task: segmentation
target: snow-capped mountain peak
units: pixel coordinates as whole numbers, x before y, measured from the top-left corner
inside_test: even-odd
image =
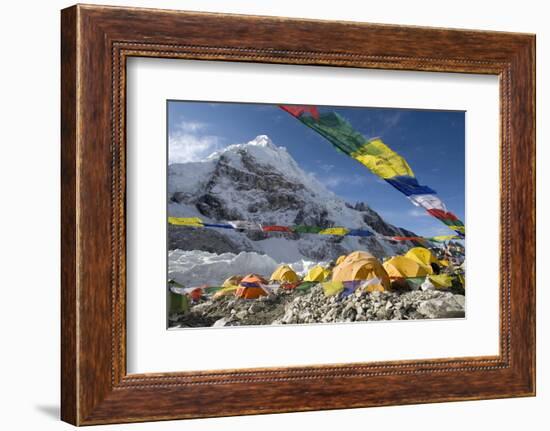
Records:
[[[270,152],[286,151],[285,147],[277,147],[270,138],[266,135],[258,135],[257,137],[246,143],[234,144],[228,146],[223,149],[217,151],[208,156],[207,159],[210,160],[219,158],[223,154],[225,154],[233,152],[234,153],[244,150],[250,149],[250,147],[255,147],[264,148]]]
[[[277,169],[284,169],[291,166],[294,170],[299,169],[296,163],[287,151],[285,147],[276,146],[267,135],[259,135],[248,143],[230,145],[223,149],[215,152],[208,156],[207,160],[217,160],[224,157],[234,160],[234,156],[242,156],[243,152],[253,156],[257,163],[269,165]]]
[[[275,149],[276,148],[271,139],[266,135],[258,135],[256,138],[249,142],[248,143],[247,145],[253,145],[262,147],[266,147]]]
[[[212,154],[205,161],[170,165],[168,174],[169,214],[173,216],[199,216],[206,221],[215,222],[234,220],[247,220],[267,224],[292,225],[300,224],[324,227],[341,226],[358,229],[370,229],[382,235],[403,235],[402,231],[384,222],[382,218],[365,204],[353,207],[330,191],[311,174],[304,171],[285,148],[274,144],[268,136],[260,135],[245,144],[234,144]],[[380,255],[395,251],[395,244],[378,243],[376,238],[327,238],[317,238],[317,245],[334,244],[321,252],[318,247],[313,247],[309,256],[307,250],[300,250],[303,256],[324,259],[342,251],[342,247],[359,248],[357,241],[367,241],[372,247],[377,248]],[[260,242],[268,239],[263,233],[246,233],[247,241],[240,241],[243,250],[257,249]],[[207,228],[208,235],[231,237],[237,232],[219,232]],[[176,244],[177,248],[197,247],[197,243],[186,237],[185,243]],[[270,239],[289,241],[297,243],[299,238],[277,237],[272,235]],[[238,233],[241,239],[244,234]]]

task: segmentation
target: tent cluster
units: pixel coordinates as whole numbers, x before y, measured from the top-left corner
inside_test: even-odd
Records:
[[[387,259],[382,263],[369,253],[361,251],[341,256],[337,259],[330,282],[323,283],[323,287],[327,296],[334,295],[340,293],[346,296],[360,287],[369,292],[377,290],[382,291],[392,290],[396,288],[434,289],[443,289],[452,287],[454,282],[463,285],[463,278],[460,273],[452,274],[448,260],[439,260],[429,249],[422,247],[414,247],[402,256],[394,256]]]
[[[411,249],[403,256],[395,256],[385,261],[383,265],[392,281],[397,285],[409,284],[416,285],[422,283],[427,279],[435,288],[447,288],[452,286],[453,277],[449,274],[441,273],[450,265],[447,260],[440,260],[428,249],[421,247],[416,247]]]
[[[280,108],[287,112],[328,140],[336,149],[351,157],[366,167],[373,173],[407,196],[414,205],[422,207],[431,215],[441,221],[451,229],[455,231],[460,238],[465,236],[465,228],[463,222],[455,215],[449,211],[433,189],[419,183],[409,165],[405,159],[389,147],[379,138],[367,139],[353,128],[347,121],[335,112],[320,113],[316,106],[280,105]]]
[[[440,272],[440,267],[448,265],[445,263],[441,263],[433,254],[430,250],[422,247],[416,247],[411,249],[403,256],[396,256],[389,259],[383,264],[390,277],[397,278],[409,278],[425,276]]]
[[[255,231],[309,234],[330,235],[345,236],[368,237],[373,236],[377,238],[395,241],[424,241],[443,242],[455,239],[460,239],[460,235],[443,235],[430,237],[408,236],[382,236],[365,229],[355,229],[343,227],[338,227],[324,228],[313,226],[298,225],[292,226],[268,225],[264,225],[251,221],[230,221],[223,223],[206,223],[199,217],[170,217],[168,219],[168,223],[172,225],[196,228],[206,228],[233,229],[239,231]]]
[[[229,296],[247,299],[255,299],[274,294],[281,291],[306,290],[317,284],[321,285],[326,296],[341,295],[346,296],[360,288],[367,292],[380,291],[388,291],[398,288],[444,288],[451,288],[455,281],[464,284],[460,273],[453,274],[448,271],[449,261],[440,260],[428,249],[421,247],[414,247],[402,256],[394,256],[382,262],[366,251],[357,251],[341,256],[327,267],[319,265],[313,267],[302,277],[286,264],[279,265],[269,278],[257,274],[233,275],[226,279],[220,287],[203,286],[186,288],[174,282],[170,282],[171,310],[184,311],[188,310],[191,303],[196,302],[205,297],[219,298]]]

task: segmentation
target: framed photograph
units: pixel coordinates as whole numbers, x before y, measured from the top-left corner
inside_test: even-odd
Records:
[[[403,109],[204,102],[169,100],[168,105],[168,212],[168,328],[357,322],[465,317],[465,253],[464,198],[465,112]],[[427,176],[438,181],[440,193],[419,183],[408,161],[414,160]],[[439,197],[443,190],[460,210],[460,219]],[[375,137],[369,139],[352,127],[352,122]],[[399,228],[387,222],[387,218],[408,228]],[[393,150],[384,141],[396,142]],[[382,208],[381,215],[372,208]]]
[[[76,425],[84,425],[527,396],[535,395],[535,39],[534,35],[81,5],[62,10],[62,419]]]

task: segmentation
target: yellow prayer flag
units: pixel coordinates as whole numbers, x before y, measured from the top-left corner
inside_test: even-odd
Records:
[[[439,235],[441,236],[436,236],[429,238],[430,240],[444,242],[442,241],[446,241],[459,238],[455,235]]]
[[[326,235],[346,235],[349,231],[348,229],[341,227],[334,227],[330,228],[324,229],[319,232],[319,234]]]
[[[429,279],[436,288],[448,288],[452,287],[452,282],[453,278],[451,275],[445,274],[439,274],[437,275],[429,275],[428,277]]]
[[[323,288],[325,296],[333,296],[337,294],[343,290],[344,286],[342,282],[326,282],[321,284]]]
[[[458,226],[454,225],[456,226],[449,226],[449,228],[456,231],[461,233],[465,233],[465,227],[463,226]]]
[[[186,218],[178,217],[168,217],[168,222],[173,225],[187,226],[196,227],[204,227],[203,223],[201,219],[197,217]]]
[[[392,178],[396,176],[405,176],[414,177],[414,173],[408,164],[406,160],[383,143],[381,139],[377,138],[370,141],[356,151],[349,155],[364,165],[374,173],[380,177],[385,179]]]

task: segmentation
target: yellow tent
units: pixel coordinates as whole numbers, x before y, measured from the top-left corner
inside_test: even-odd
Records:
[[[226,288],[227,287],[237,286],[241,281],[243,277],[244,276],[237,275],[233,275],[225,280],[222,285],[222,287]]]
[[[438,260],[429,249],[422,247],[414,247],[409,250],[404,256],[413,260],[422,265],[430,267],[432,263],[440,265]]]
[[[367,292],[373,292],[377,291],[382,292],[386,290],[383,285],[379,284],[370,284],[366,289]]]
[[[234,295],[239,287],[239,284],[244,277],[239,275],[235,275],[226,279],[223,283],[221,289],[216,292],[213,296],[214,299],[230,295]]]
[[[346,255],[343,255],[339,256],[336,260],[336,265],[338,265],[348,256]]]
[[[287,265],[280,265],[273,273],[270,278],[270,280],[288,283],[295,283],[300,280],[296,273]]]
[[[370,259],[376,259],[372,254],[365,251],[354,251],[346,256],[343,260],[342,262],[351,262],[359,260]]]
[[[419,264],[417,261],[404,256],[395,256],[383,263],[383,266],[390,278],[402,278],[423,277],[433,273],[431,267]]]
[[[363,280],[367,280],[375,278],[379,279],[384,290],[389,290],[390,286],[390,281],[387,273],[380,262],[374,257],[368,253],[364,252],[354,252],[347,256],[342,263],[335,267],[333,271],[332,280],[334,282],[338,281],[342,282],[346,281]]]
[[[330,271],[320,266],[315,266],[309,270],[307,274],[304,278],[304,281],[311,281],[322,282],[328,279],[330,275]]]

